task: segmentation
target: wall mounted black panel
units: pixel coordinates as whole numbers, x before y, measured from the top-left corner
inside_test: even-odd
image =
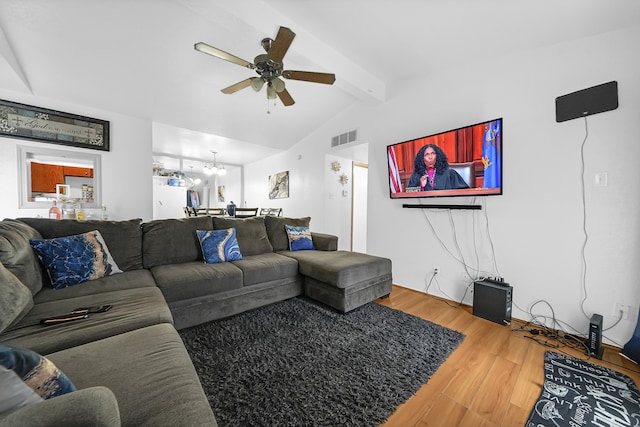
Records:
[[[556,121],[561,122],[616,109],[618,106],[618,91],[617,80],[606,83],[558,97],[556,99]]]

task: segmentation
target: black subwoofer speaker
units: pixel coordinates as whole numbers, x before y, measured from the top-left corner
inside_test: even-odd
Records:
[[[618,91],[617,80],[606,83],[561,96],[556,98],[556,121],[560,122],[612,110],[618,108]]]
[[[512,296],[513,288],[508,283],[486,280],[474,282],[473,307],[473,315],[504,325],[510,324],[512,315]]]

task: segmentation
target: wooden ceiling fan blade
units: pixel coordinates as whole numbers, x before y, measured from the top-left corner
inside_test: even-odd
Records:
[[[249,78],[248,78],[223,89],[220,91],[226,94],[232,94],[251,85],[253,79]]]
[[[295,38],[295,33],[290,29],[286,27],[281,26],[275,39],[272,44],[271,48],[269,50],[268,55],[270,59],[276,62],[281,63],[294,38]]]
[[[248,68],[253,69],[255,68],[254,64],[236,56],[222,50],[209,45],[203,42],[199,42],[194,45],[194,49],[198,51],[236,64]]]
[[[290,106],[294,104],[295,102],[289,93],[285,88],[281,91],[276,93],[282,102],[285,106]]]
[[[326,84],[332,85],[335,81],[335,74],[329,73],[312,72],[291,70],[287,70],[283,72],[282,76],[288,79],[305,81]]]

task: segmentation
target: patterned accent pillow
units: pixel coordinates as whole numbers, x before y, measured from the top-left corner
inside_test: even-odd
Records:
[[[236,228],[230,228],[223,230],[195,230],[200,242],[205,262],[209,264],[238,260],[242,260],[242,254],[240,250],[236,236]]]
[[[309,227],[311,218],[309,217],[298,218],[278,217],[268,215],[264,217],[264,221],[269,241],[271,242],[274,252],[284,251],[289,249],[288,237],[285,229],[285,225],[298,226],[304,226]]]
[[[290,251],[307,250],[314,250],[315,248],[313,244],[311,233],[308,227],[300,226],[295,226],[285,225],[285,229],[288,237],[289,243],[289,247]]]
[[[69,378],[48,359],[30,350],[20,348],[0,343],[0,366],[13,371],[28,386],[39,396],[43,399],[47,399],[69,393],[76,390],[76,388]]]
[[[15,372],[0,365],[0,415],[16,409],[43,401],[43,399],[35,393],[35,391],[28,387]]]
[[[31,245],[47,271],[54,289],[59,289],[122,272],[113,259],[99,231],[95,230],[81,234],[51,239],[35,240],[29,240]]]

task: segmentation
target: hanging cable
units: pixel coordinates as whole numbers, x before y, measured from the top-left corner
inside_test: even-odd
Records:
[[[472,234],[473,246],[475,257],[475,266],[476,275],[478,275],[480,268],[480,263],[478,250],[476,226],[476,218],[475,213],[472,213]],[[476,203],[476,197],[474,196],[471,201],[471,205]],[[466,295],[466,290],[465,293]]]
[[[582,223],[584,238],[581,250],[582,268],[581,283],[583,291],[583,298],[580,305],[580,308],[584,316],[588,319],[591,318],[587,314],[584,308],[584,305],[588,297],[586,284],[587,268],[586,256],[585,252],[589,237],[587,229],[586,193],[585,184],[585,160],[584,151],[588,136],[587,116],[584,117],[585,131],[585,135],[581,147],[581,191],[582,203],[583,219]]]
[[[486,199],[483,199],[482,201],[485,220],[487,233],[489,241],[491,248],[492,259],[495,272],[498,277],[502,277],[502,276],[498,268],[495,252],[495,249],[491,235],[487,208]]]

